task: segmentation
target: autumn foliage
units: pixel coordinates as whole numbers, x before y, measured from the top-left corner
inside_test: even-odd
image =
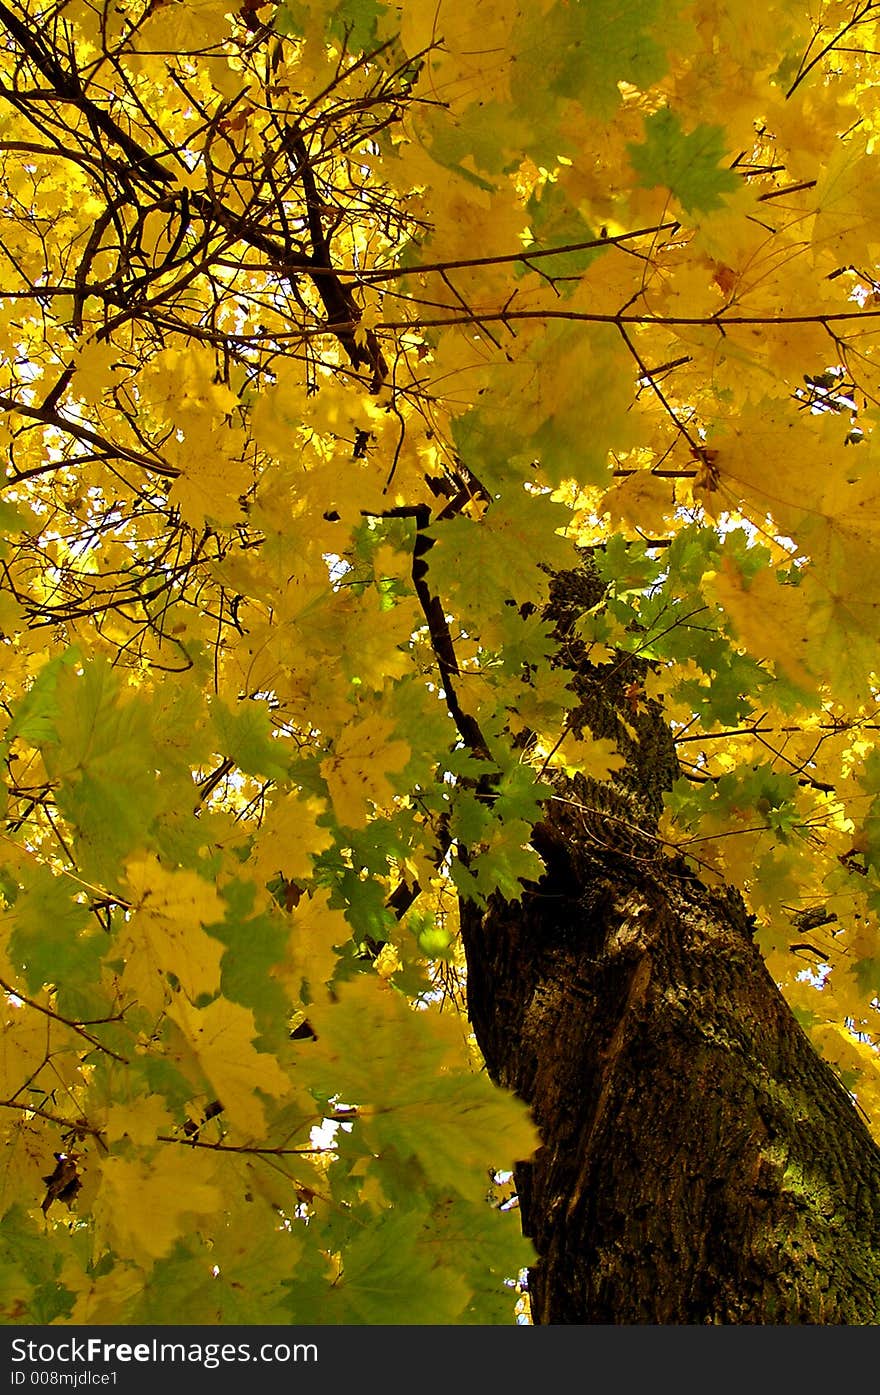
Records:
[[[711,0],[295,1],[231,10],[225,0],[1,0],[0,5],[0,432],[6,469],[0,504],[0,693],[5,783],[0,855],[1,1121],[0,1312],[5,1323],[485,1323],[514,1321],[517,1276],[530,1260],[505,1177],[538,1143],[525,1107],[486,1078],[464,1014],[458,900],[519,899],[544,870],[530,837],[558,772],[608,781],[625,762],[614,740],[569,730],[572,695],[544,614],[551,577],[591,551],[607,593],[578,619],[577,636],[596,665],[633,653],[650,662],[617,715],[622,729],[654,698],[673,724],[681,767],[657,836],[705,882],[742,888],[770,971],[879,1138],[880,862],[880,472],[875,435],[880,395],[880,188],[874,151],[880,7],[871,0],[718,4]]]

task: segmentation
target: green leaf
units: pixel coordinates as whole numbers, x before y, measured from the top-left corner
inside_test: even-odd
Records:
[[[80,662],[81,652],[78,646],[70,646],[42,668],[25,696],[15,709],[5,737],[4,749],[8,749],[14,739],[19,738],[31,745],[38,746],[55,736],[54,721],[57,711],[56,695],[59,678],[64,670]]]
[[[403,1157],[416,1156],[426,1176],[442,1187],[476,1199],[483,1193],[488,1166],[504,1166],[531,1153],[538,1140],[524,1107],[514,1096],[491,1085],[487,1077],[462,1068],[460,1028],[436,1013],[413,1012],[396,992],[364,977],[339,988],[337,1004],[311,1006],[308,1014],[319,1039],[308,1050],[315,1084],[348,1102],[366,1105],[358,1125],[364,1132],[381,1168],[382,1149],[390,1145]]]
[[[577,206],[569,199],[559,184],[546,184],[540,193],[533,195],[527,206],[532,242],[525,251],[546,251],[556,247],[596,240],[596,230],[586,222]],[[606,253],[608,248],[599,247],[543,257],[533,265],[540,268],[540,273],[552,279],[563,297],[573,294],[579,277],[596,258]]]
[[[468,1286],[459,1274],[439,1265],[422,1217],[417,1214],[387,1211],[371,1219],[345,1249],[341,1276],[329,1290],[324,1301],[332,1321],[364,1324],[417,1325],[455,1322],[471,1296]]]
[[[517,106],[538,119],[538,131],[544,127],[548,92],[562,98],[580,101],[589,113],[608,118],[621,102],[619,83],[624,80],[644,89],[664,73],[666,48],[674,38],[673,26],[679,6],[666,0],[573,0],[567,4],[555,4],[549,11],[543,6],[523,5],[514,37],[519,56],[511,86]]]
[[[499,175],[518,163],[523,150],[529,147],[533,134],[528,121],[508,104],[481,101],[472,105],[454,121],[438,124],[432,132],[430,154],[438,163],[490,192],[495,192],[496,185],[484,179],[477,179],[463,162],[467,160],[488,174]]]
[[[349,52],[362,51],[376,46],[378,22],[387,14],[385,6],[375,0],[340,0],[329,16],[328,32],[338,39],[345,39]]]
[[[719,168],[719,162],[726,157],[725,135],[723,127],[702,123],[687,135],[683,133],[680,118],[666,107],[644,119],[646,140],[640,145],[630,144],[627,148],[635,171],[644,187],[666,186],[689,213],[707,212],[723,206],[723,195],[740,187],[741,178],[731,170]]]
[[[21,1206],[15,1206],[5,1213],[0,1234],[0,1322],[7,1324],[48,1324],[69,1314],[72,1301],[71,1295],[61,1279],[63,1253],[57,1237],[46,1233]]]
[[[284,747],[271,737],[272,727],[266,704],[244,700],[234,710],[218,698],[211,705],[211,719],[222,754],[233,761],[239,769],[249,774],[282,780],[288,774],[288,763]]]
[[[33,512],[28,506],[0,499],[0,538],[13,537],[22,532],[33,528],[34,522]]]
[[[514,1297],[512,1282],[536,1257],[532,1244],[522,1234],[517,1210],[502,1212],[494,1205],[459,1202],[453,1205],[447,1199],[438,1199],[431,1210],[430,1225],[440,1255],[450,1254],[450,1261],[461,1268],[473,1290],[472,1300],[460,1322],[510,1325]]]
[[[79,672],[66,667],[58,676],[53,737],[44,743],[43,754],[49,776],[60,784],[56,796],[58,807],[77,831],[77,848],[83,870],[94,878],[113,882],[126,855],[145,841],[148,829],[164,795],[157,776],[150,707],[144,697],[123,688],[119,675],[102,660],[87,661]]]
[[[64,1012],[67,993],[90,985],[96,977],[101,958],[107,947],[107,936],[100,931],[82,902],[72,899],[79,888],[67,878],[55,875],[45,866],[35,864],[25,887],[16,900],[14,908],[5,918],[11,922],[9,951],[14,967],[23,972],[29,991],[36,994],[44,985],[57,984],[59,1008]]]
[[[428,556],[432,588],[441,596],[464,595],[480,596],[484,604],[501,606],[510,598],[518,603],[536,599],[548,589],[548,579],[540,564],[550,568],[576,564],[576,555],[571,544],[558,532],[570,522],[570,510],[543,493],[531,495],[519,490],[492,506],[485,518],[479,522],[461,517],[437,525],[429,531],[436,541]]]
[[[223,886],[223,897],[230,907],[224,920],[211,926],[211,934],[227,947],[221,965],[221,990],[226,997],[253,1010],[263,1049],[272,1050],[287,1036],[287,1020],[290,1006],[281,985],[272,975],[272,968],[284,959],[290,927],[289,921],[281,916],[251,915],[254,888],[251,883],[232,881]]]
[[[159,1260],[126,1320],[133,1324],[162,1324],[173,1310],[176,1323],[194,1325],[284,1323],[289,1319],[285,1304],[284,1282],[298,1264],[307,1229],[301,1225],[291,1232],[279,1225],[264,1201],[255,1196],[248,1206],[237,1208],[235,1228],[219,1223],[210,1246],[200,1237],[191,1242],[180,1241],[171,1255]]]
[[[518,1132],[523,1153],[530,1153],[537,1140],[528,1123],[526,1109],[513,1097],[493,1086],[485,1075],[457,1075],[426,1082],[421,1090],[410,1090],[411,1098],[370,1117],[367,1132],[380,1148],[393,1145],[403,1157],[416,1156],[430,1184],[445,1192],[455,1192],[475,1199],[485,1190],[487,1172],[493,1165],[506,1166],[521,1159],[510,1155],[511,1132]]]
[[[453,864],[452,874],[460,894],[483,905],[495,892],[512,902],[518,901],[523,893],[525,883],[539,881],[545,870],[544,864],[538,853],[527,844],[532,831],[532,823],[513,819],[499,826],[490,841],[489,848],[474,857],[466,869],[460,864]]]

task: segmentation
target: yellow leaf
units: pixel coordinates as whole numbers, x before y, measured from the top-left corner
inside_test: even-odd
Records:
[[[292,365],[282,365],[274,385],[261,393],[251,411],[250,424],[253,438],[260,449],[280,461],[299,460],[304,438],[308,401],[306,386],[299,370]]]
[[[223,1192],[214,1180],[217,1160],[198,1156],[193,1150],[166,1144],[157,1154],[146,1159],[112,1156],[100,1159],[101,1181],[95,1213],[98,1245],[111,1247],[120,1258],[131,1258],[141,1265],[148,1265],[168,1252],[179,1238],[190,1234],[193,1217],[215,1213],[223,1204]]]
[[[549,758],[551,767],[563,769],[568,776],[578,773],[599,781],[607,781],[615,771],[624,767],[626,762],[613,741],[606,738],[594,738],[590,736],[580,739],[569,731]]]
[[[79,1325],[124,1323],[130,1306],[144,1292],[145,1274],[142,1268],[120,1262],[109,1272],[91,1278],[83,1289],[83,1270],[71,1262],[61,1276],[65,1285],[78,1296],[69,1321]]]
[[[231,413],[238,403],[238,396],[227,385],[217,380],[217,367],[213,353],[203,347],[190,345],[187,350],[165,349],[154,357],[142,379],[148,400],[170,424],[206,423],[216,425]]]
[[[46,1193],[46,1176],[50,1175],[53,1167],[52,1154],[45,1125],[37,1119],[30,1121],[19,1111],[2,1111],[12,1117],[2,1136],[2,1153],[0,1157],[0,1214],[5,1215],[17,1202],[31,1209]]]
[[[265,1137],[266,1124],[264,1106],[255,1091],[259,1090],[272,1096],[283,1096],[291,1090],[291,1083],[274,1056],[257,1050],[253,1043],[257,1034],[252,1010],[222,998],[201,1009],[194,1007],[179,993],[169,1008],[169,1015],[179,1028],[185,1045],[219,1097],[226,1117],[250,1138]]]
[[[877,151],[869,148],[867,134],[856,132],[838,146],[826,166],[815,190],[816,212],[812,237],[813,248],[834,268],[864,259],[873,260],[880,243],[880,191],[876,176]]]
[[[156,975],[173,974],[187,995],[194,999],[203,994],[214,994],[220,987],[220,965],[225,945],[205,932],[203,926],[222,922],[226,908],[215,888],[190,870],[168,871],[152,853],[140,858],[130,859],[126,865],[126,881],[132,906],[125,952],[129,962],[127,977],[136,981],[146,993],[149,1005],[156,1006],[164,999],[164,991],[156,982]]]
[[[815,679],[805,664],[809,641],[810,600],[803,588],[780,584],[769,569],[758,570],[747,585],[743,576],[731,558],[725,558],[720,572],[716,573],[710,582],[704,578],[705,590],[711,593],[730,617],[738,638],[753,656],[772,662],[776,670],[807,691],[815,690]]]
[[[853,1091],[862,1108],[870,1115],[880,1108],[880,1063],[876,1050],[869,1044],[860,1040],[842,1023],[827,1023],[814,1028],[811,1035],[824,1055],[841,1071],[856,1074],[857,1078]]]
[[[0,1095],[4,1100],[14,1097],[26,1082],[31,1081],[47,1058],[49,1043],[48,1023],[45,1017],[33,1009],[13,1002],[4,994],[4,1019],[0,1028]]]
[[[402,966],[396,947],[388,941],[382,948],[375,961],[375,970],[379,977],[386,980],[391,978]]]
[[[137,48],[143,52],[195,53],[221,43],[227,38],[229,31],[228,13],[230,8],[226,0],[166,0],[166,4],[149,7],[147,20],[137,31]]]
[[[607,512],[613,522],[622,521],[636,525],[640,529],[653,534],[661,533],[676,506],[676,498],[671,482],[657,477],[648,469],[637,469],[604,493],[598,508],[598,512]]]
[[[845,432],[836,416],[802,418],[790,412],[786,403],[770,398],[752,403],[720,425],[710,442],[713,466],[702,482],[701,501],[713,516],[728,510],[739,510],[762,521],[770,514],[782,531],[794,537],[805,507],[810,507],[812,491],[825,482],[830,463],[839,457]]]
[[[240,521],[243,515],[241,500],[253,483],[253,475],[249,466],[235,454],[234,448],[239,442],[237,434],[224,427],[208,432],[190,427],[184,440],[168,453],[180,473],[169,492],[169,502],[179,508],[183,519],[200,532],[208,521],[229,527]]]
[[[339,950],[351,937],[351,928],[342,911],[329,905],[329,892],[322,887],[311,895],[303,897],[290,916],[290,929],[287,954],[284,961],[273,970],[273,974],[286,985],[294,1003],[301,1000],[304,984],[308,985],[309,1000],[314,1000],[332,978],[339,963]]]
[[[103,1134],[110,1143],[126,1137],[137,1145],[149,1145],[155,1143],[158,1135],[169,1130],[174,1122],[163,1097],[152,1094],[130,1103],[112,1105],[108,1108]]]
[[[344,826],[358,828],[367,826],[371,805],[385,806],[392,801],[394,791],[386,775],[402,770],[410,758],[410,747],[404,740],[392,739],[393,723],[377,713],[347,727],[336,741],[333,753],[321,763],[321,772],[327,782],[337,817]]]
[[[326,810],[324,802],[314,797],[303,797],[295,792],[276,796],[266,808],[260,830],[255,836],[249,867],[253,868],[255,880],[267,882],[280,875],[290,880],[305,880],[311,877],[313,870],[313,858],[333,843],[332,834],[325,828],[318,825],[317,818]]]
[[[72,386],[73,393],[90,403],[98,402],[105,390],[114,384],[114,368],[120,357],[120,352],[116,347],[105,341],[92,341],[79,350],[75,356],[72,365],[75,371]]]

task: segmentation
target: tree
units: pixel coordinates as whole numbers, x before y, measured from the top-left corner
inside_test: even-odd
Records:
[[[292,1],[229,9],[224,0],[2,0],[0,328],[5,485],[0,495],[5,799],[2,851],[2,1311],[4,1322],[511,1322],[524,1269],[535,1322],[876,1322],[880,1316],[878,1065],[880,487],[876,451],[880,214],[872,171],[874,0],[720,8],[707,0],[546,0],[541,5]]]

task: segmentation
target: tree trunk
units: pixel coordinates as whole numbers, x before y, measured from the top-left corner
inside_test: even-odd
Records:
[[[629,763],[613,785],[579,778],[560,786],[533,838],[547,865],[546,876],[515,905],[494,898],[485,914],[466,901],[461,907],[471,1018],[490,1073],[531,1105],[544,1145],[516,1174],[523,1225],[540,1257],[529,1278],[535,1323],[764,1324],[870,1324],[880,1322],[880,1153],[835,1074],[817,1055],[764,967],[739,893],[707,889],[680,860],[669,859],[653,835],[662,792],[677,770],[672,743],[661,714],[652,703],[635,720],[637,739],[626,735],[617,718],[634,671],[628,661],[593,669],[567,634],[572,610],[558,583],[550,611],[580,702],[574,727],[616,737]]]

